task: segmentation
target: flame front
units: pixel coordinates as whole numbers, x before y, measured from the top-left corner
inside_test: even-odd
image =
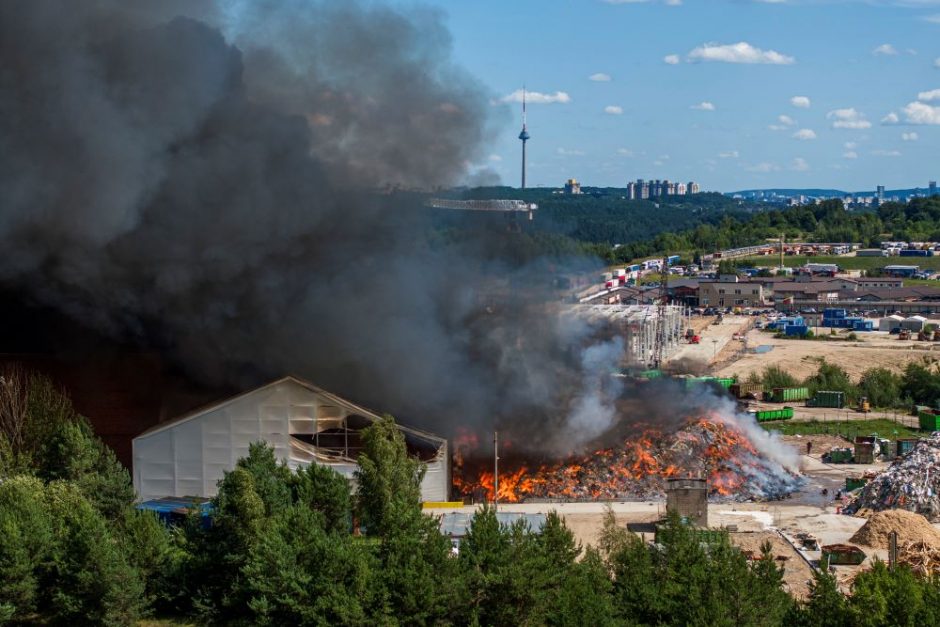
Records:
[[[680,431],[667,435],[652,429],[618,447],[600,449],[591,454],[533,468],[525,464],[509,466],[499,472],[498,497],[500,502],[516,502],[529,499],[607,500],[662,496],[667,479],[678,477],[707,477],[713,497],[762,500],[780,498],[799,488],[800,480],[797,476],[762,457],[741,429],[717,416],[692,420]],[[470,478],[465,473],[464,458],[474,450],[468,447],[476,438],[459,437],[455,442],[454,485],[460,494],[493,500],[494,483],[492,470],[480,471]]]

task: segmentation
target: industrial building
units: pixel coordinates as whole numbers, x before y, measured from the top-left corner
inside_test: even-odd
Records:
[[[666,508],[669,513],[674,512],[684,519],[688,520],[693,525],[704,528],[708,526],[708,491],[707,480],[700,478],[669,478],[666,493]]]
[[[698,304],[703,307],[758,307],[764,305],[764,296],[762,284],[754,282],[731,281],[727,282],[715,281],[717,282],[700,282],[698,289]]]
[[[361,430],[380,419],[379,415],[295,377],[289,376],[160,424],[133,439],[133,483],[140,499],[144,501],[166,497],[213,497],[225,472],[232,470],[239,459],[247,456],[251,443],[263,441],[274,448],[275,455],[293,470],[314,463],[326,465],[354,481],[356,459],[362,448]],[[446,501],[449,495],[450,473],[448,446],[446,439],[399,424],[410,452],[426,464],[427,471],[420,487],[423,501]]]
[[[624,358],[629,364],[646,365],[654,361],[660,308],[655,305],[580,305],[571,309],[574,314],[595,322],[607,321],[623,340],[625,353]],[[667,358],[678,350],[687,324],[688,310],[684,307],[673,305],[665,306],[663,357]]]

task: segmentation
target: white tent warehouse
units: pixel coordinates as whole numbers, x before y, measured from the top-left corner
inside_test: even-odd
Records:
[[[327,465],[352,480],[361,446],[361,430],[380,418],[378,414],[336,396],[298,378],[290,376],[155,426],[133,439],[133,481],[139,498],[144,501],[163,497],[214,496],[223,473],[233,469],[238,459],[247,456],[250,444],[263,440],[274,448],[276,456],[293,469],[315,463]],[[422,500],[427,501],[446,501],[449,495],[450,479],[448,445],[446,439],[422,431],[399,425],[410,451],[426,464],[427,470],[422,483]]]

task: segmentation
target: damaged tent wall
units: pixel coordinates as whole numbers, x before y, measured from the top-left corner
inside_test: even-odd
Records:
[[[233,469],[238,459],[247,456],[250,444],[263,440],[274,449],[276,457],[285,461],[292,470],[313,463],[328,465],[353,481],[357,457],[361,449],[360,430],[379,419],[378,415],[296,378],[288,377],[197,411],[147,430],[133,440],[133,483],[140,499],[147,500],[170,496],[214,496],[225,471]],[[422,483],[422,499],[426,501],[445,501],[449,495],[450,478],[447,440],[400,425],[411,453],[417,455],[428,467]]]

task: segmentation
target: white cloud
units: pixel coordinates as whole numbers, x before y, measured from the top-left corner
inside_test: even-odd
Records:
[[[560,147],[556,151],[559,156],[584,156],[585,152],[575,149],[567,149]]]
[[[747,171],[761,173],[767,173],[781,170],[779,166],[775,164],[767,162],[763,162],[756,164],[752,165],[745,168]]]
[[[736,150],[731,150],[733,151],[720,152],[717,156],[722,159],[735,158],[735,159],[739,157],[739,152]]]
[[[921,101],[928,102],[936,100],[940,100],[940,89],[936,89],[928,91],[918,93],[917,99]]]
[[[796,125],[796,121],[790,117],[786,115],[778,115],[778,120],[782,125],[787,126],[792,126]]]
[[[680,59],[679,55],[675,54],[672,54],[664,56],[663,60],[666,64],[675,65],[680,64]]]
[[[693,105],[689,108],[696,110],[707,111],[715,111],[715,107],[714,104],[708,101],[704,101],[698,104]]]
[[[694,49],[688,54],[688,62],[718,62],[748,64],[764,64],[787,65],[795,63],[794,57],[785,55],[773,50],[764,51],[746,42],[740,42],[735,44],[726,44],[708,43]]]
[[[916,141],[920,138],[916,132],[905,132],[907,133],[902,133],[901,137],[902,141]]]
[[[627,157],[631,157],[631,158],[635,156],[635,154],[632,150],[625,148],[618,148],[616,152],[617,152],[618,155]]]
[[[791,136],[796,139],[803,140],[815,140],[817,137],[816,133],[810,129],[801,129]]]
[[[594,73],[587,78],[590,80],[596,82],[609,82],[612,80],[610,75],[605,73]]]
[[[910,124],[921,125],[940,125],[940,106],[933,106],[920,102],[912,102],[903,109],[906,117],[906,122]]]
[[[494,162],[498,162],[502,161],[502,157],[500,155],[496,154],[492,154],[488,156],[488,160]]]
[[[557,90],[554,94],[531,91],[525,91],[525,100],[530,104],[545,104],[560,103],[565,104],[571,102],[571,97],[565,92]],[[499,99],[504,103],[521,103],[523,100],[523,90],[519,89]]]
[[[623,111],[622,107],[614,105],[609,105],[604,108],[604,113],[611,115],[622,115]]]
[[[791,104],[795,107],[800,108],[808,108],[812,105],[809,97],[803,96],[795,96],[790,99]]]
[[[790,163],[789,169],[795,171],[807,171],[811,168],[808,163],[805,159],[801,158],[796,158]]]
[[[859,157],[858,156],[857,152],[853,151],[850,150],[843,153],[843,157],[846,159],[856,159]]]
[[[899,54],[892,44],[885,43],[876,47],[872,50],[872,54],[877,55],[894,56]]]
[[[923,16],[922,19],[925,21],[936,24],[940,24],[940,14],[934,14],[932,15]]]
[[[875,156],[890,157],[900,157],[902,153],[896,150],[886,150],[880,149],[878,150],[874,150],[870,153]]]
[[[844,148],[848,150],[852,150],[856,148],[858,146],[857,142],[845,142],[844,144]]]
[[[897,114],[893,112],[891,112],[885,116],[881,120],[881,124],[886,125],[899,124],[899,118]]]
[[[871,123],[865,119],[865,115],[852,108],[845,108],[831,111],[826,115],[827,119],[833,120],[832,127],[842,129],[866,129],[871,127]]]
[[[935,68],[940,69],[940,57],[937,57],[939,58],[935,59],[934,64],[933,64]]]

